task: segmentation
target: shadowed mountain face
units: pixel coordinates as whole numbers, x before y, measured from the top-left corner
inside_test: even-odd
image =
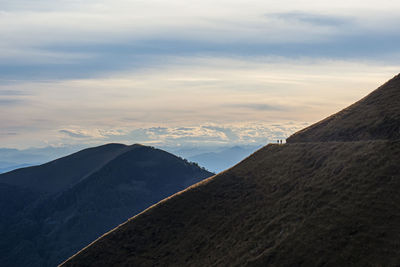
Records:
[[[335,118],[329,127],[338,131],[330,135],[323,123],[314,127],[324,142],[304,142],[309,139],[307,133],[314,134],[313,129],[300,132],[302,139],[291,139],[290,143],[283,145],[267,145],[234,167],[169,198],[146,210],[110,232],[65,262],[64,266],[270,266],[392,266],[400,264],[399,244],[400,236],[400,193],[400,141],[392,130],[400,127],[398,123],[383,130],[374,127],[382,125],[380,116],[371,112],[363,133],[350,127],[347,139],[341,120]],[[360,102],[370,103],[368,98],[377,94],[388,101],[399,97],[400,89],[396,84],[397,77],[390,82],[394,87],[387,92],[395,94],[388,98],[382,88]],[[392,113],[384,113],[391,118],[399,118],[400,112],[394,105],[387,103]],[[343,119],[359,117],[356,113],[366,111],[354,108],[355,104]],[[331,141],[327,136],[342,136],[344,142]]]
[[[134,215],[160,200],[208,177],[212,174],[197,166],[164,151],[139,145],[128,146],[112,144],[79,152],[72,155],[41,166],[24,169],[22,178],[32,177],[47,190],[43,190],[37,185],[33,187],[29,180],[26,187],[21,181],[14,183],[19,185],[0,184],[0,193],[8,193],[0,197],[1,218],[0,223],[0,233],[2,237],[0,241],[0,258],[1,266],[54,266],[88,244],[99,236],[110,230]],[[85,162],[92,164],[92,169],[82,167]],[[65,179],[69,182],[53,183],[52,179],[58,180]],[[41,173],[40,177],[29,173],[29,169],[34,170],[34,174]],[[73,168],[74,164],[78,164],[75,171],[67,168]],[[107,154],[102,156],[93,154],[103,153]],[[51,182],[52,186],[47,187],[47,183]],[[43,175],[51,173],[50,177]],[[72,179],[68,174],[75,176]],[[94,160],[99,160],[95,165]],[[56,166],[61,167],[58,171]],[[40,171],[44,169],[49,172]]]

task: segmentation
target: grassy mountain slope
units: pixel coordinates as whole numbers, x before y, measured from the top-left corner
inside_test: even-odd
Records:
[[[80,252],[66,261],[63,266],[266,266],[391,266],[400,264],[400,204],[400,141],[395,132],[400,125],[398,106],[391,101],[398,98],[400,93],[399,75],[387,84],[359,102],[339,114],[293,136],[288,144],[266,146],[232,168],[200,183],[153,206],[97,240]],[[358,124],[346,124],[354,121]],[[365,110],[367,104],[371,109]],[[315,140],[324,142],[309,142]]]
[[[400,263],[400,257],[398,253],[400,236],[400,194],[400,142],[381,141],[375,142],[290,144],[282,146],[270,145],[262,149],[235,167],[193,187],[149,209],[103,237],[68,261],[64,266],[106,266],[119,265],[142,266],[214,266],[225,265],[234,266],[270,264],[280,266],[292,266],[300,264],[307,266],[327,264],[331,266],[342,266],[350,263],[366,266],[371,265]]]
[[[125,151],[131,149],[128,146],[120,144],[108,144],[102,146],[86,149],[73,154],[50,162],[42,165],[18,169],[10,172],[6,173],[0,175],[0,183],[3,183],[28,188],[35,191],[43,193],[55,193],[66,189],[77,182],[81,179],[99,169],[106,163]]]
[[[50,195],[41,195],[39,199],[21,210],[9,219],[14,223],[5,223],[1,231],[0,247],[4,249],[0,251],[0,266],[55,266],[88,244],[96,238],[158,201],[212,175],[213,174],[195,165],[164,151],[140,145],[133,145],[96,171],[64,191]],[[7,206],[8,202],[4,201],[0,203]]]

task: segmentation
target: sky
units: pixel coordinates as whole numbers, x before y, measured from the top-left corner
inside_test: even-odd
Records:
[[[398,73],[400,64],[399,1],[344,1],[238,0],[234,1],[154,0],[88,0],[84,1],[70,0],[0,0],[0,147],[20,148],[85,144],[99,144],[113,142],[150,144],[156,146],[263,144],[278,139],[284,139],[294,132],[343,108],[364,96]]]

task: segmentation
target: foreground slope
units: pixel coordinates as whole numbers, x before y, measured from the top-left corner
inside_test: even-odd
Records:
[[[0,184],[0,190],[11,193],[5,198],[0,197],[0,207],[4,208],[5,219],[0,220],[0,266],[55,266],[88,244],[96,238],[158,201],[212,175],[213,174],[195,165],[164,151],[140,145],[125,146],[124,151],[97,170],[77,182],[61,192],[43,195],[37,200],[28,205],[21,205],[21,195],[28,202],[37,195],[25,194],[28,189],[11,185]],[[53,179],[62,179],[62,175]]]
[[[289,144],[282,146],[270,145],[260,150],[237,166],[159,204],[134,218],[97,241],[67,262],[64,266],[113,266],[117,265],[144,266],[166,265],[175,266],[216,266],[220,265],[235,266],[264,264],[291,265],[302,264],[306,266],[324,264],[340,266],[346,263],[365,265],[380,263],[386,265],[400,262],[399,246],[400,234],[400,193],[400,143],[388,141],[374,142]]]
[[[367,266],[391,266],[400,264],[400,204],[400,142],[388,127],[387,134],[372,135],[375,126],[380,125],[380,116],[371,114],[363,129],[364,133],[354,134],[353,128],[348,128],[349,142],[341,142],[310,142],[301,140],[283,145],[267,145],[234,167],[200,183],[153,206],[97,240],[89,246],[65,262],[64,266],[273,266],[342,266],[346,265]],[[396,106],[388,104],[391,109],[389,117],[397,119],[399,110]],[[340,122],[329,127],[345,132]],[[352,108],[347,116],[356,116],[360,109]],[[396,82],[396,88],[388,91],[400,94],[399,87]],[[382,99],[390,100],[383,91]]]

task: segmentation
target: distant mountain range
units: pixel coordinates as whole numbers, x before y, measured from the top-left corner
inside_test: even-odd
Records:
[[[16,149],[4,148],[0,148],[0,173],[3,173],[19,168],[37,165],[62,157],[82,149],[82,146],[73,146],[55,147],[50,146],[41,148]]]
[[[196,183],[213,174],[195,164],[161,150],[141,145],[128,146],[119,144],[110,144],[87,149],[39,166],[24,168],[0,175],[0,266],[55,266],[100,236],[136,214],[163,199]]]
[[[220,172],[230,167],[262,147],[262,145],[247,145],[223,146],[201,146],[167,147],[162,149],[187,159],[200,165],[213,172]],[[39,165],[83,149],[80,147],[88,147],[86,146],[74,146],[54,147],[37,148],[32,148],[20,150],[0,148],[0,174],[5,173],[20,168]]]
[[[253,153],[258,149],[263,146],[235,146],[233,147],[229,147],[218,150],[214,152],[207,152],[195,155],[188,157],[189,161],[195,162],[202,166],[205,166],[209,170],[217,173],[227,169],[233,166],[242,160],[246,157]]]
[[[363,99],[346,109],[293,135],[285,145],[271,144],[259,150],[234,167],[200,183],[153,206],[98,239],[65,262],[62,266],[371,266],[400,266],[399,242],[400,234],[400,74]]]

